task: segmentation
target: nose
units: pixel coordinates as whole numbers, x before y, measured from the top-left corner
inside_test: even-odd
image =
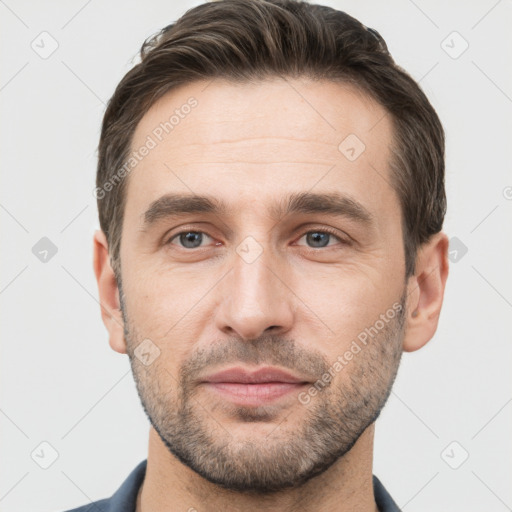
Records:
[[[216,314],[216,325],[219,330],[231,336],[235,335],[248,340],[257,338],[268,331],[277,334],[283,334],[291,329],[294,319],[293,294],[288,287],[285,281],[286,277],[281,263],[275,255],[271,254],[270,250],[266,249],[253,261],[244,259],[243,255],[235,254],[233,268],[222,281],[218,291],[221,297]]]

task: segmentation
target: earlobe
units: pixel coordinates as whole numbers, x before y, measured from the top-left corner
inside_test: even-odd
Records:
[[[406,320],[406,329],[403,346],[403,351],[410,352],[420,349],[433,337],[436,332],[440,315],[448,272],[448,238],[445,233],[441,232],[432,236],[430,240],[421,246],[417,254],[415,275],[410,277],[408,284]]]
[[[108,249],[108,245],[105,234],[101,230],[97,230],[94,235],[93,244],[93,265],[98,287],[100,302],[102,320],[109,333],[109,343],[112,349],[119,353],[126,354],[126,343],[124,337],[124,324],[120,307],[119,292],[117,281],[113,270],[111,266]]]

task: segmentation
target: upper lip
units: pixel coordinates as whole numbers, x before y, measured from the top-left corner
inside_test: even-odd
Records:
[[[265,383],[270,382],[293,383],[303,383],[307,382],[304,378],[297,377],[290,373],[275,367],[266,367],[253,371],[251,371],[242,367],[233,367],[208,376],[202,380],[206,382],[218,383],[222,382],[241,383]]]

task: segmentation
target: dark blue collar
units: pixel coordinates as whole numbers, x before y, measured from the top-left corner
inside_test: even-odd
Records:
[[[139,463],[126,479],[118,490],[113,494],[111,498],[98,501],[82,507],[67,511],[68,512],[135,512],[137,496],[139,489],[143,482],[146,473],[147,459]],[[379,479],[373,474],[373,486],[375,499],[379,512],[400,512],[400,510]]]

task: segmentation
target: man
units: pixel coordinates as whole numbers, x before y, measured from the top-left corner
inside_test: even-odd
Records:
[[[108,106],[102,128],[96,189],[101,228],[94,236],[94,267],[111,348],[129,357],[142,404],[151,424],[148,458],[137,466],[113,497],[76,510],[143,511],[395,511],[399,508],[372,471],[374,425],[391,391],[403,351],[416,351],[428,342],[436,332],[448,272],[446,235],[441,231],[446,205],[444,186],[444,134],[437,115],[418,85],[393,61],[381,36],[346,14],[327,7],[287,0],[223,0],[197,6],[142,46],[140,63],[124,76]]]

